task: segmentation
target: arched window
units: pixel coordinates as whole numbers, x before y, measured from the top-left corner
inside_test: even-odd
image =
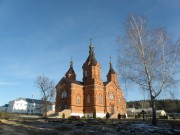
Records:
[[[87,76],[87,70],[85,70],[85,74],[84,74],[86,78]]]
[[[109,99],[112,100],[114,100],[114,94],[111,92],[109,95]]]
[[[62,93],[62,98],[67,98],[67,91],[64,90]]]
[[[90,104],[90,95],[88,93],[87,98],[87,103]]]
[[[120,98],[118,98],[118,106],[122,105],[121,104]]]
[[[76,104],[80,104],[80,100],[81,100],[79,95],[77,95],[76,102]]]
[[[102,104],[103,103],[102,96],[100,93],[99,98],[99,104]]]

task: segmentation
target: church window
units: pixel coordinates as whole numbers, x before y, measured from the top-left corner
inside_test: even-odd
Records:
[[[90,95],[88,93],[87,98],[87,103],[90,104]]]
[[[67,98],[67,91],[64,90],[62,93],[62,98]]]
[[[85,77],[87,77],[87,70],[85,70]]]
[[[100,93],[99,98],[99,104],[102,104],[103,100],[102,102],[102,95]]]
[[[80,97],[81,96],[77,95],[76,102],[76,104],[80,104]]]
[[[120,97],[118,100],[118,106],[120,106]]]
[[[109,99],[112,100],[114,100],[114,94],[112,93],[109,94]]]

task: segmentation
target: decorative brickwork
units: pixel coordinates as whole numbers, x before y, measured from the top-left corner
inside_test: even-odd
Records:
[[[65,75],[59,82],[56,86],[57,91],[56,92],[56,107],[55,111],[60,112],[66,109],[68,109],[71,111],[71,115],[77,115],[81,116],[92,117],[93,116],[93,112],[96,112],[96,116],[99,117],[105,117],[105,116],[107,112],[111,114],[119,113],[123,115],[124,114],[126,113],[126,102],[124,98],[123,99],[123,94],[121,89],[118,83],[118,77],[112,66],[112,62],[110,60],[110,67],[109,71],[107,75],[107,81],[103,82],[101,79],[100,69],[100,65],[95,58],[94,49],[93,45],[91,40],[89,48],[89,55],[82,67],[83,71],[83,82],[81,82],[76,80],[76,75],[73,68],[73,64],[72,60],[71,60],[69,69]]]

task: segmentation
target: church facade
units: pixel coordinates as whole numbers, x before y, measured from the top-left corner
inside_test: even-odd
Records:
[[[109,66],[109,71],[107,75],[107,81],[103,82],[101,79],[100,65],[96,59],[95,57],[94,48],[91,40],[89,47],[89,55],[82,67],[83,71],[83,75],[82,82],[76,80],[76,76],[75,72],[73,68],[73,63],[71,59],[69,71],[68,69],[65,75],[59,82],[56,86],[56,106],[55,111],[57,112],[61,112],[64,110],[68,110],[70,113],[70,115],[77,116],[93,117],[93,113],[96,113],[96,117],[104,117],[108,111],[111,115],[120,113],[122,115],[126,114],[126,102],[124,98],[123,97],[123,93],[118,83],[118,78],[117,73],[114,71],[111,60]]]

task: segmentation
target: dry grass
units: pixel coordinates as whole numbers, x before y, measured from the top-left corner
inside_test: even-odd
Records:
[[[53,134],[55,135],[59,133],[59,132],[64,133],[70,133],[70,132],[74,133],[77,129],[81,129],[82,127],[77,126],[73,127],[70,126],[70,127],[67,126],[70,122],[71,124],[79,122],[87,123],[86,127],[87,126],[95,126],[101,124],[108,127],[111,126],[113,126],[113,123],[117,123],[121,125],[121,123],[131,122],[135,123],[143,120],[141,119],[124,119],[118,120],[116,119],[112,120],[100,119],[98,119],[94,121],[98,121],[97,123],[95,122],[94,124],[92,123],[94,120],[89,122],[88,121],[87,119],[83,119],[76,121],[65,119],[64,120],[58,119],[58,121],[49,119],[49,122],[48,120],[40,119],[39,120],[35,119],[34,120],[30,119],[16,119],[10,120],[0,119],[0,134],[9,135],[15,133],[22,134],[26,134],[35,135],[33,134],[42,135]],[[180,120],[159,120],[158,123],[162,122],[163,123],[167,123],[173,127],[177,128],[180,127]],[[152,121],[148,120],[145,122],[149,123]],[[11,132],[8,134],[6,133]],[[116,124],[115,124],[116,126],[118,125]]]

